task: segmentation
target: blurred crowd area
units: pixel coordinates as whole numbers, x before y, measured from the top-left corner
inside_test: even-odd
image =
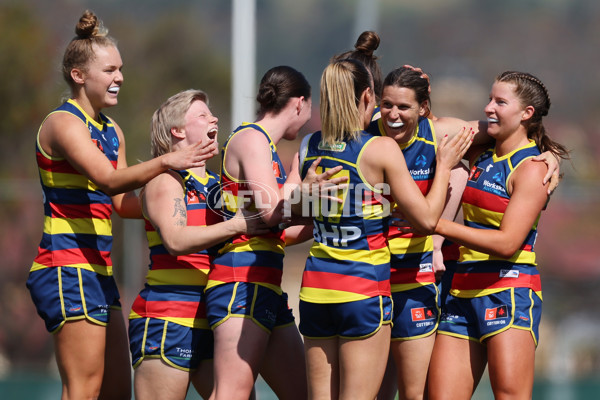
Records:
[[[546,127],[552,136],[572,150],[572,160],[561,165],[564,176],[541,219],[536,249],[543,283],[544,311],[535,373],[553,380],[600,379],[600,289],[600,226],[600,166],[599,104],[600,25],[600,4],[594,0],[513,1],[497,2],[472,0],[430,1],[427,9],[409,1],[380,0],[378,4],[380,17],[376,29],[383,40],[378,52],[383,72],[405,63],[420,66],[431,75],[433,110],[437,116],[451,115],[466,119],[481,119],[493,77],[506,68],[533,72],[547,85],[553,103]],[[133,0],[128,2],[60,0],[54,2],[1,0],[0,5],[0,113],[0,131],[5,144],[0,149],[0,378],[18,370],[54,371],[51,337],[35,311],[24,283],[42,233],[42,200],[34,157],[35,132],[45,115],[59,103],[66,90],[59,68],[63,50],[73,35],[74,24],[85,8],[94,9],[117,39],[124,62],[125,81],[117,107],[105,111],[121,125],[126,135],[129,164],[149,158],[148,128],[151,114],[162,101],[179,90],[195,87],[209,93],[212,112],[220,118],[219,138],[222,144],[230,131],[231,2]],[[345,0],[259,0],[257,6],[257,75],[276,65],[289,64],[305,73],[313,88],[313,118],[302,134],[318,129],[318,90],[320,73],[332,55],[350,49],[356,38],[356,6]],[[125,314],[141,288],[148,262],[142,222],[115,218],[113,259]],[[309,248],[304,244],[288,249],[285,263],[284,286],[296,311],[300,275]],[[288,164],[302,137],[293,142],[281,143],[279,153]],[[212,160],[209,166],[218,171],[218,164]]]

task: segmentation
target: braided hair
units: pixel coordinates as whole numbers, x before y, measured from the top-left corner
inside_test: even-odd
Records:
[[[516,86],[515,92],[523,105],[534,107],[534,114],[526,123],[528,138],[533,139],[536,143],[541,152],[549,151],[559,158],[569,159],[569,151],[561,144],[552,140],[548,135],[543,124],[542,118],[547,115],[551,104],[550,97],[547,89],[540,79],[531,74],[517,71],[506,71],[496,76],[496,82],[503,82],[512,83]]]

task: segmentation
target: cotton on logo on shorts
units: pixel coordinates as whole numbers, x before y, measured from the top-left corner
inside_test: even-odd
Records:
[[[486,321],[498,319],[503,318],[507,318],[508,316],[507,307],[508,306],[505,305],[494,308],[486,308],[485,315],[485,319]]]
[[[412,308],[411,311],[411,315],[412,321],[420,321],[437,318],[434,311],[433,308],[429,307],[420,307],[418,308]]]

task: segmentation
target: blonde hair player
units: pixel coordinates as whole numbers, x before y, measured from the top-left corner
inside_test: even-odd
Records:
[[[63,58],[63,75],[71,90],[70,98],[47,116],[38,131],[36,153],[44,199],[44,224],[43,235],[26,284],[39,314],[44,320],[47,330],[53,334],[55,355],[62,382],[62,398],[96,398],[127,399],[131,398],[131,370],[127,346],[127,336],[116,284],[112,274],[111,250],[112,246],[111,214],[114,209],[123,218],[141,218],[139,201],[133,190],[170,168],[181,169],[203,165],[215,147],[211,142],[196,143],[182,150],[127,167],[124,134],[116,123],[101,112],[104,108],[116,106],[123,81],[121,57],[116,45],[94,13],[85,11],[76,25],[76,35],[68,45]]]

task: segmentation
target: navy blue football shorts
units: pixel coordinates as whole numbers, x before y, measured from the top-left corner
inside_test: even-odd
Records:
[[[26,285],[29,291],[38,313],[45,323],[47,330],[52,333],[56,332],[63,326],[65,322],[86,319],[93,323],[104,326],[109,322],[110,309],[121,310],[120,298],[117,286],[113,276],[106,276],[83,268],[67,267],[51,267],[30,272]]]
[[[392,293],[393,305],[394,305],[393,324],[391,336],[392,340],[408,340],[422,338],[430,335],[435,332],[438,326],[440,312],[438,304],[438,289],[436,284],[433,283],[418,287],[409,290]]]
[[[228,319],[233,317],[248,318],[269,333],[275,328],[288,326],[294,324],[295,319],[288,303],[288,298],[286,293],[279,294],[273,290],[264,286],[252,283],[240,282],[234,282],[217,285],[206,290],[206,298],[207,320],[213,330]]]
[[[471,298],[460,298],[449,294],[442,312],[438,333],[481,342],[487,338],[511,328],[521,329],[530,331],[537,347],[539,334],[539,325],[541,320],[542,300],[532,289],[519,287],[506,289],[502,291],[484,296]]]
[[[132,357],[132,364],[134,368],[140,365],[144,359],[151,358],[160,359],[168,365],[181,370],[190,371],[196,369],[202,360],[213,360],[213,333],[211,329],[194,328],[161,319],[151,318],[134,318],[129,321],[129,333],[130,349]]]
[[[304,337],[312,339],[323,339],[337,337],[348,339],[361,339],[374,335],[383,325],[391,323],[392,313],[392,299],[387,296],[378,296],[362,300],[340,303],[313,303],[300,300],[299,304],[300,318],[299,330]]]

